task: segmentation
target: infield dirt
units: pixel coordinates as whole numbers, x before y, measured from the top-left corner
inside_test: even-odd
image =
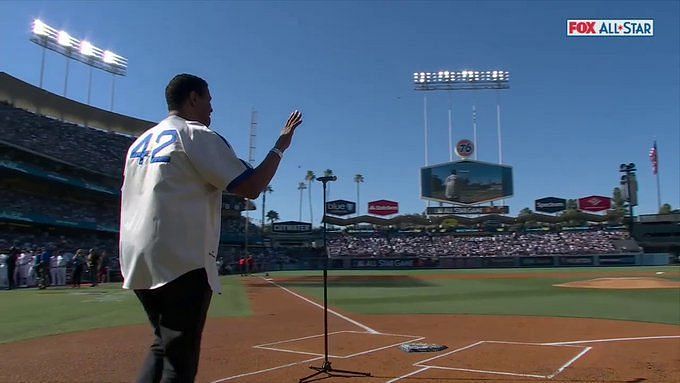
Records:
[[[331,359],[334,368],[371,372],[373,376],[368,378],[328,378],[322,382],[407,382],[429,383],[481,381],[486,382],[534,382],[547,381],[570,382],[680,382],[680,326],[594,319],[504,316],[432,315],[358,315],[340,312],[363,326],[362,327],[329,313],[329,332],[340,332],[329,337],[330,354],[344,356],[361,353],[353,357]],[[209,318],[204,334],[198,382],[287,383],[310,374],[309,365],[321,366],[323,349],[323,315],[319,308],[259,277],[244,278],[254,316],[238,318]],[[152,339],[150,326],[127,326],[66,334],[0,345],[0,382],[128,382],[133,380]],[[379,349],[407,339],[402,336],[425,337],[422,341],[447,345],[449,350],[434,353],[405,353],[395,346]],[[551,380],[526,376],[536,372],[541,374],[553,372],[588,347],[593,347]],[[569,342],[570,348],[535,344]],[[277,351],[253,347],[273,343]],[[448,368],[490,371],[497,374],[454,370]],[[368,328],[387,335],[362,334]],[[443,355],[422,367],[418,362]],[[659,339],[631,339],[658,336],[664,337]],[[447,353],[467,346],[472,346],[456,353]],[[517,345],[498,343],[494,341],[522,343]],[[502,376],[502,372],[518,374]]]

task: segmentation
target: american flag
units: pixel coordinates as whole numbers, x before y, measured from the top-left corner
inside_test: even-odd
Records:
[[[653,174],[656,175],[658,172],[658,153],[656,141],[655,140],[653,146],[650,150],[649,155],[652,165]]]

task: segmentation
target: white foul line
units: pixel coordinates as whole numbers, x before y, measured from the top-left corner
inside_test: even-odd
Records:
[[[388,381],[388,382],[385,383],[390,383],[397,382],[397,381],[410,376],[415,375],[419,373],[429,369],[431,367],[423,367],[423,368],[401,376]]]
[[[328,312],[357,326],[362,328],[368,332],[372,334],[380,334],[380,332],[347,317],[328,308]],[[301,299],[318,307],[322,309],[325,307],[309,299],[286,288],[269,279],[261,277],[266,281]]]
[[[304,363],[315,361],[324,358],[322,357],[315,357],[315,358],[304,360],[299,362],[295,362],[279,366],[261,370],[237,375],[213,381],[212,383],[218,383],[230,380],[247,376],[254,375],[275,370],[292,366]]]
[[[498,375],[519,376],[524,377],[543,378],[547,378],[547,376],[538,375],[530,374],[525,374],[506,372],[497,371],[481,370],[472,369],[458,368],[447,367],[437,366],[429,366],[430,368],[448,370],[462,371],[469,372],[484,373]]]
[[[261,348],[265,346],[270,346],[283,343],[287,343],[296,341],[303,340],[320,337],[324,336],[324,334],[319,334],[321,335],[314,335],[296,338],[284,340],[282,341],[272,342],[254,346],[252,347],[257,348]],[[328,333],[328,335],[332,335],[344,332],[350,332],[348,331],[334,331],[336,332],[332,332]]]
[[[673,339],[680,338],[680,335],[676,336],[657,336],[641,337],[619,338],[601,339],[591,340],[571,341],[563,342],[541,343],[541,345],[562,345],[577,344],[600,343],[605,342],[628,341],[642,340],[661,339]]]
[[[360,352],[342,357],[343,358],[349,358],[374,352],[379,351],[396,346],[412,342],[416,342],[425,339],[425,337],[416,337],[413,339],[409,340],[398,343],[369,350]]]
[[[546,377],[549,379],[551,379],[560,373],[566,368],[569,366],[582,356],[592,349],[592,347],[586,347],[586,348],[560,368],[552,374]]]
[[[414,363],[414,366],[419,367],[427,367],[436,369],[462,371],[469,372],[484,373],[500,375],[516,376],[551,379],[560,373],[589,351],[592,347],[566,345],[533,343],[519,342],[496,341],[478,341],[478,342],[465,346],[443,354],[439,355]],[[469,369],[463,368],[438,366],[432,365],[425,365],[424,363],[470,348],[471,348],[483,343],[507,344],[522,345],[549,346],[583,348],[582,351],[558,369],[551,375],[547,376],[532,374],[525,374],[509,372],[486,370]]]
[[[432,357],[418,362],[414,363],[414,366],[425,366],[421,364],[441,357],[443,357],[449,355],[453,353],[461,351],[469,348],[474,347],[482,343],[484,343],[484,341],[479,341],[474,343],[467,346],[450,351],[443,354]],[[429,367],[433,367],[431,366],[426,366]]]
[[[412,338],[407,340],[385,346],[380,347],[347,355],[329,355],[329,357],[340,359],[344,359],[366,354],[401,345],[406,343],[415,342],[425,339],[426,338],[412,335],[392,334],[380,333],[376,334],[372,334],[365,332],[343,330],[329,333],[329,335],[344,333],[350,333],[368,335],[390,336],[406,338]],[[283,348],[271,347],[271,346],[288,343],[300,340],[322,337],[324,334],[315,335],[268,343],[254,346],[252,347],[254,348],[300,354],[304,355],[323,356],[322,354],[292,350]]]

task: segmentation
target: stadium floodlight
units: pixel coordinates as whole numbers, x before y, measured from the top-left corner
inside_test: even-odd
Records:
[[[509,89],[509,72],[497,70],[491,71],[480,71],[464,70],[462,71],[413,72],[413,81],[415,90],[424,91],[451,90],[469,90],[492,89]]]
[[[34,22],[33,28],[33,32],[35,35],[42,36],[46,36],[47,32],[46,27],[44,23],[38,19],[37,18]]]
[[[126,76],[128,63],[126,58],[115,53],[109,50],[104,50],[94,46],[91,42],[84,40],[79,40],[73,37],[65,31],[60,31],[48,25],[41,20],[35,19],[32,26],[32,33],[29,40],[43,48],[40,79],[40,86],[42,89],[45,60],[45,50],[48,49],[63,55],[67,58],[67,63],[64,87],[64,96],[66,96],[66,92],[68,81],[68,59],[76,60],[90,66],[90,78],[88,86],[88,105],[90,101],[92,74],[91,68],[95,68],[103,70],[113,75],[111,91],[111,110],[113,110],[113,104],[115,89],[115,76]]]
[[[94,48],[92,44],[90,42],[83,40],[80,44],[80,53],[84,55],[85,56],[94,56]]]
[[[115,59],[115,55],[113,52],[106,50],[103,54],[103,60],[105,63],[112,64],[116,62]]]
[[[125,76],[127,71],[127,59],[110,51],[100,49],[88,42],[79,40],[73,37],[67,31],[59,31],[36,18],[33,23],[32,32],[30,40],[36,44],[61,54],[69,58],[119,76]],[[72,49],[76,47],[80,49]]]
[[[508,71],[495,69],[482,71],[465,69],[460,71],[442,70],[435,72],[413,72],[413,86],[416,91],[447,91],[470,90],[494,90],[510,89],[509,85],[510,75]],[[502,155],[502,145],[500,115],[500,96],[498,96],[497,101],[498,162],[503,164]],[[429,165],[428,150],[428,133],[427,98],[424,94],[425,166]],[[449,104],[449,143],[449,159],[453,162],[452,121],[452,108]],[[475,148],[478,148],[477,142],[476,121],[476,109],[473,104],[473,132]],[[475,150],[475,159],[477,159],[478,150]]]
[[[60,31],[58,34],[57,42],[61,45],[65,47],[71,47],[71,37],[68,33],[64,31]]]

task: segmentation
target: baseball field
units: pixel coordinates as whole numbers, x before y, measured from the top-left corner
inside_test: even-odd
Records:
[[[680,267],[674,267],[583,268],[390,271],[329,271],[329,358],[334,368],[372,373],[370,377],[326,377],[322,382],[419,382],[680,382]],[[153,337],[144,314],[134,294],[113,284],[94,287],[33,289],[0,292],[0,382],[132,382]],[[324,359],[321,271],[304,271],[223,277],[224,294],[214,296],[204,334],[198,382],[293,382],[313,372],[308,366],[320,366]],[[406,353],[398,345],[414,341],[447,346],[442,352]]]

